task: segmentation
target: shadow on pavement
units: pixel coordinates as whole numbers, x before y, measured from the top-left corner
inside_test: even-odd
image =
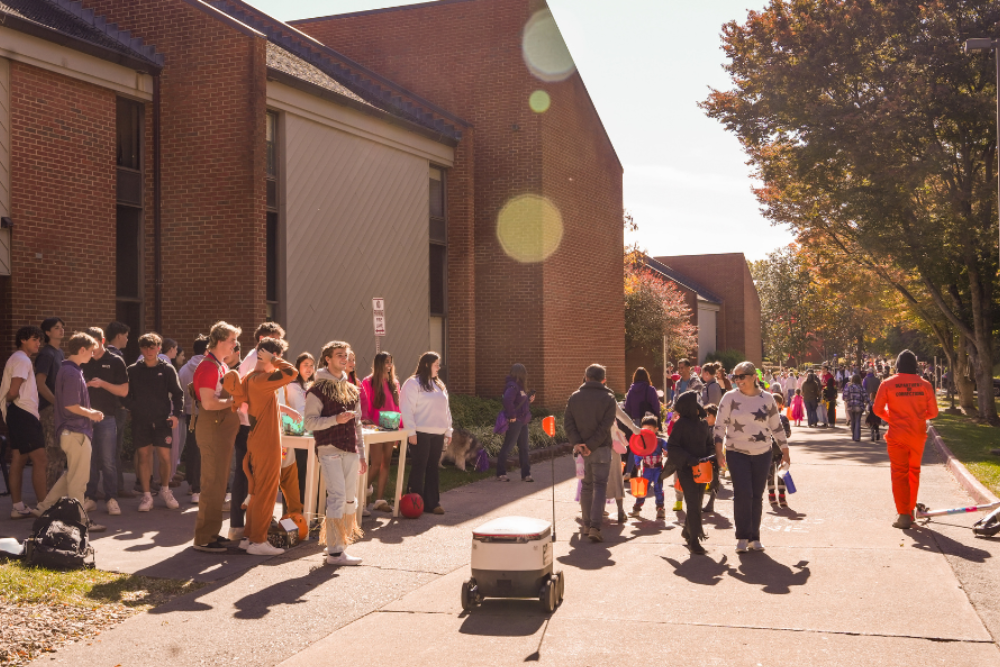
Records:
[[[800,561],[791,567],[774,560],[765,551],[739,554],[740,565],[736,568],[729,567],[728,575],[744,583],[763,586],[762,591],[771,594],[789,594],[792,586],[804,586],[811,574],[808,565],[808,561]]]
[[[968,545],[959,542],[933,529],[928,525],[924,525],[919,528],[906,531],[906,535],[914,540],[913,547],[922,550],[933,552],[939,552],[945,555],[958,557],[975,563],[985,563],[991,556],[990,552]]]
[[[682,562],[665,556],[660,556],[674,568],[674,574],[694,584],[712,586],[718,584],[731,568],[728,564],[728,557],[724,554],[718,562],[709,557],[691,555],[688,559]]]
[[[798,512],[789,507],[783,508],[775,504],[773,504],[767,514],[785,518],[791,521],[800,521],[806,518],[807,514]]]
[[[339,577],[335,568],[318,565],[303,576],[278,582],[235,601],[234,606],[236,610],[232,617],[239,619],[260,619],[269,614],[272,608],[281,605],[293,605],[307,602],[303,597],[319,586]]]
[[[589,539],[581,538],[580,531],[576,531],[569,541],[571,552],[565,556],[560,556],[556,560],[565,565],[585,570],[596,570],[615,565],[615,561],[611,557],[611,552],[606,543],[593,543]]]
[[[824,460],[837,462],[850,462],[865,465],[888,464],[889,460],[884,443],[856,443],[848,439],[839,439],[824,441],[812,441],[804,444],[812,454],[816,454]]]
[[[463,614],[464,620],[459,629],[460,634],[488,637],[522,637],[535,635],[550,616],[541,609],[539,600],[533,597],[523,599],[485,599],[479,608]],[[499,617],[504,619],[499,623]]]

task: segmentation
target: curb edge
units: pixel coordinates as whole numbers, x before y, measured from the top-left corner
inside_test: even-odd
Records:
[[[977,504],[986,504],[1000,502],[999,498],[974,477],[970,471],[955,457],[933,426],[928,425],[928,434],[936,447],[946,460],[946,466],[962,487],[974,499]]]

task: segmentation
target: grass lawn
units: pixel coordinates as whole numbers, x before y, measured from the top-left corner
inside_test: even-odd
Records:
[[[27,604],[42,603],[88,608],[96,608],[106,604],[120,604],[138,611],[145,611],[178,595],[199,589],[204,585],[191,581],[160,579],[89,569],[63,572],[29,566],[17,561],[0,563],[0,598],[6,602]]]
[[[979,424],[962,415],[947,415],[943,410],[951,404],[939,399],[941,413],[932,423],[942,438],[954,454],[970,471],[975,477],[995,494],[1000,495],[1000,457],[991,453],[990,449],[1000,449],[1000,428]]]

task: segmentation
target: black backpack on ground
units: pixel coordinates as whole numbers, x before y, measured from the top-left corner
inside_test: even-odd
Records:
[[[95,568],[94,550],[89,541],[89,518],[81,503],[73,497],[63,497],[36,519],[33,525],[31,536],[25,541],[25,559],[29,564],[56,569]]]

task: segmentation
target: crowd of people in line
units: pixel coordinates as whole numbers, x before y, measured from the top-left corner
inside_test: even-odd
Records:
[[[183,462],[197,516],[192,548],[209,553],[224,553],[234,545],[253,555],[277,555],[283,551],[266,540],[280,490],[285,515],[302,518],[306,451],[282,446],[283,417],[311,432],[327,495],[324,526],[328,565],[357,565],[361,561],[346,550],[362,533],[357,523],[359,476],[366,476],[376,500],[362,511],[391,509],[383,498],[394,446],[392,442],[373,446],[368,470],[362,424],[379,425],[382,412],[400,412],[400,425],[412,429],[408,492],[418,494],[432,513],[441,514],[438,463],[452,435],[452,418],[438,352],[423,353],[412,376],[400,385],[390,353],[378,352],[369,376],[358,380],[355,356],[347,341],[330,341],[316,358],[307,351],[288,362],[284,329],[272,321],[255,329],[253,350],[241,358],[240,328],[220,320],[194,341],[190,360],[176,342],[151,332],[138,337],[139,359],[127,366],[122,352],[131,330],[119,321],[66,335],[64,320],[56,317],[18,330],[0,382],[0,406],[13,450],[10,480],[13,519],[40,515],[65,495],[79,500],[87,512],[95,512],[101,491],[108,516],[120,515],[119,497],[140,496],[136,511],[149,512],[157,495],[167,509],[176,510],[177,466]],[[788,507],[781,469],[790,466],[791,423],[826,427],[835,424],[838,397],[844,401],[854,440],[859,440],[861,413],[889,422],[887,441],[900,528],[912,525],[926,421],[937,415],[934,386],[920,376],[916,356],[904,350],[892,368],[870,361],[866,373],[823,365],[822,373],[776,370],[767,375],[745,360],[728,373],[718,362],[696,367],[683,358],[661,394],[643,367],[636,370],[624,402],[618,404],[599,363],[587,367],[583,385],[569,397],[564,414],[564,429],[579,463],[582,537],[599,543],[608,499],[617,502],[619,523],[626,521],[624,483],[633,477],[644,478],[654,493],[657,519],[665,518],[664,480],[674,476],[676,512],[687,506],[682,535],[693,554],[705,554],[702,512],[712,512],[724,472],[732,482],[737,551],[763,550],[760,529],[765,488],[772,504]],[[528,452],[528,430],[535,393],[527,389],[527,368],[513,364],[502,395],[506,431],[495,479],[507,482],[506,457],[517,446],[522,481],[532,482]],[[121,456],[125,428],[130,429],[136,475],[136,492],[124,489]],[[653,445],[639,456],[629,453],[626,438],[647,431]],[[23,503],[23,471],[30,460],[37,507]],[[637,497],[630,515],[640,516],[646,499]],[[221,535],[225,511],[231,512],[228,536]],[[90,519],[91,532],[107,529]],[[711,466],[710,482],[705,480],[704,463]]]
[[[225,553],[234,545],[253,555],[269,556],[283,552],[266,539],[280,491],[285,513],[302,521],[307,451],[282,446],[285,417],[311,433],[327,494],[323,531],[329,565],[357,565],[361,559],[347,553],[347,547],[362,534],[356,521],[358,478],[365,475],[378,499],[362,512],[390,509],[383,497],[395,442],[374,445],[368,470],[362,424],[377,425],[383,412],[397,412],[414,434],[408,438],[412,463],[408,491],[420,495],[429,511],[442,515],[438,474],[441,452],[453,433],[447,388],[439,376],[441,356],[433,351],[422,354],[413,375],[400,385],[390,353],[378,352],[370,375],[359,380],[350,343],[329,341],[317,357],[305,351],[289,362],[284,329],[272,321],[255,329],[253,350],[241,357],[240,328],[220,320],[194,341],[190,360],[176,342],[151,332],[138,337],[139,359],[128,365],[122,354],[131,331],[124,323],[112,322],[105,331],[94,326],[67,336],[63,319],[54,317],[15,332],[16,349],[6,363],[0,383],[0,408],[12,447],[10,482],[13,519],[39,516],[65,496],[77,499],[88,514],[90,532],[107,530],[91,518],[102,495],[109,517],[122,514],[119,498],[139,496],[136,511],[151,512],[157,496],[168,510],[181,508],[173,491],[184,477],[190,484],[190,501],[198,507],[192,548],[209,553]],[[131,433],[136,481],[135,489],[124,488],[122,452],[126,429]],[[37,504],[33,509],[24,502],[22,477],[28,462]],[[228,536],[222,536],[223,513],[231,512]]]

